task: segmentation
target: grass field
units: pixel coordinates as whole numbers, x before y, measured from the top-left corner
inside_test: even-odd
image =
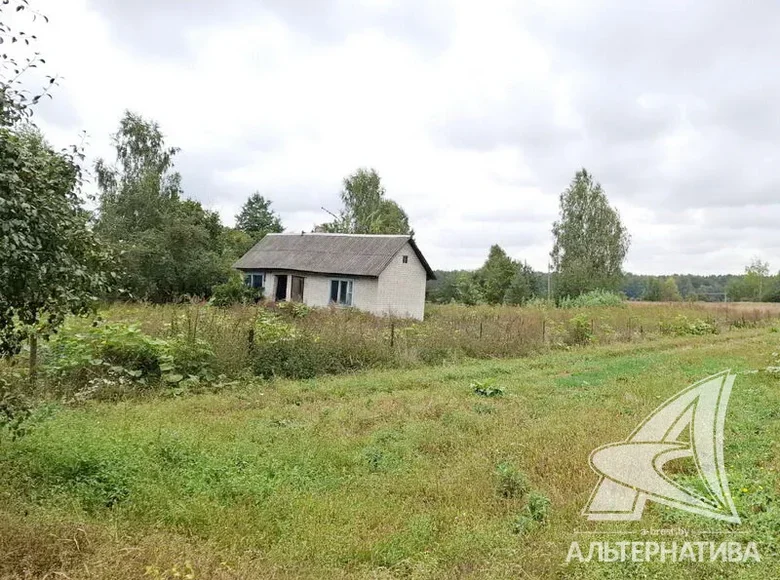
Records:
[[[495,360],[402,370],[381,370],[301,381],[248,379],[214,394],[163,396],[114,403],[88,402],[78,407],[44,406],[32,432],[17,441],[0,440],[0,578],[666,578],[776,578],[780,569],[780,476],[780,379],[765,371],[779,347],[780,335],[767,328],[748,328],[720,334],[573,348],[516,359]],[[597,479],[588,466],[588,454],[599,445],[622,440],[663,400],[699,379],[728,368],[738,373],[726,421],[725,462],[742,525],[730,526],[650,503],[641,523],[587,523],[580,513]],[[613,539],[609,531],[681,527],[696,531],[692,539],[735,538],[758,542],[762,563],[564,563],[570,542],[582,531],[599,532],[587,538]],[[475,393],[475,384],[503,389],[503,395],[487,397]],[[678,476],[684,477],[691,469],[681,465]]]

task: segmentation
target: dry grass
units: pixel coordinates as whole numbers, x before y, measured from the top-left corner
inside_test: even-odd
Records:
[[[717,332],[724,333],[735,329],[773,324],[780,316],[780,305],[765,303],[647,303],[637,302],[618,307],[597,307],[570,309],[499,306],[428,305],[425,320],[421,322],[387,319],[351,310],[329,309],[308,310],[301,316],[271,308],[284,324],[320,343],[332,345],[348,357],[354,352],[356,360],[369,351],[375,353],[365,364],[356,367],[377,366],[405,368],[475,359],[518,357],[583,343],[606,344],[652,340],[669,333],[676,323],[704,322]],[[130,304],[112,306],[101,313],[107,320],[139,323],[147,333],[164,336],[183,332],[204,338],[213,346],[219,366],[218,371],[230,376],[238,376],[252,365],[252,330],[264,309],[260,307],[236,307],[225,310],[195,304],[158,306]]]

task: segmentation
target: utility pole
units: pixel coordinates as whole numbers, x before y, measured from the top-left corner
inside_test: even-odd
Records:
[[[548,262],[548,269],[547,290],[547,298],[549,302],[551,299],[551,284],[552,266],[551,262]]]

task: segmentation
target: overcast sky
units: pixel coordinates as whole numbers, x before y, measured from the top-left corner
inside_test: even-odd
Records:
[[[57,146],[77,141],[80,130],[87,131],[89,157],[110,156],[109,138],[126,108],[158,121],[170,144],[182,148],[177,164],[187,194],[220,213],[229,225],[246,197],[256,189],[271,200],[289,231],[307,230],[328,219],[321,206],[337,211],[342,177],[362,166],[376,167],[390,196],[408,212],[420,246],[434,268],[477,268],[494,242],[538,269],[545,269],[560,193],[581,166],[595,174],[634,238],[625,268],[637,273],[737,273],[755,255],[780,268],[780,81],[776,60],[780,50],[780,4],[771,0],[748,3],[714,0],[484,2],[415,0],[39,0],[36,4],[51,20],[38,30],[49,73],[63,76],[52,100],[40,108],[39,124]]]

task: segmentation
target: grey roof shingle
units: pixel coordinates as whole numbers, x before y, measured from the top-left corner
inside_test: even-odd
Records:
[[[432,271],[411,237],[407,235],[369,235],[306,233],[304,234],[268,234],[234,264],[234,268],[241,270],[291,270],[304,272],[376,277],[382,272],[393,257],[408,241],[425,268],[429,279],[433,278]]]

